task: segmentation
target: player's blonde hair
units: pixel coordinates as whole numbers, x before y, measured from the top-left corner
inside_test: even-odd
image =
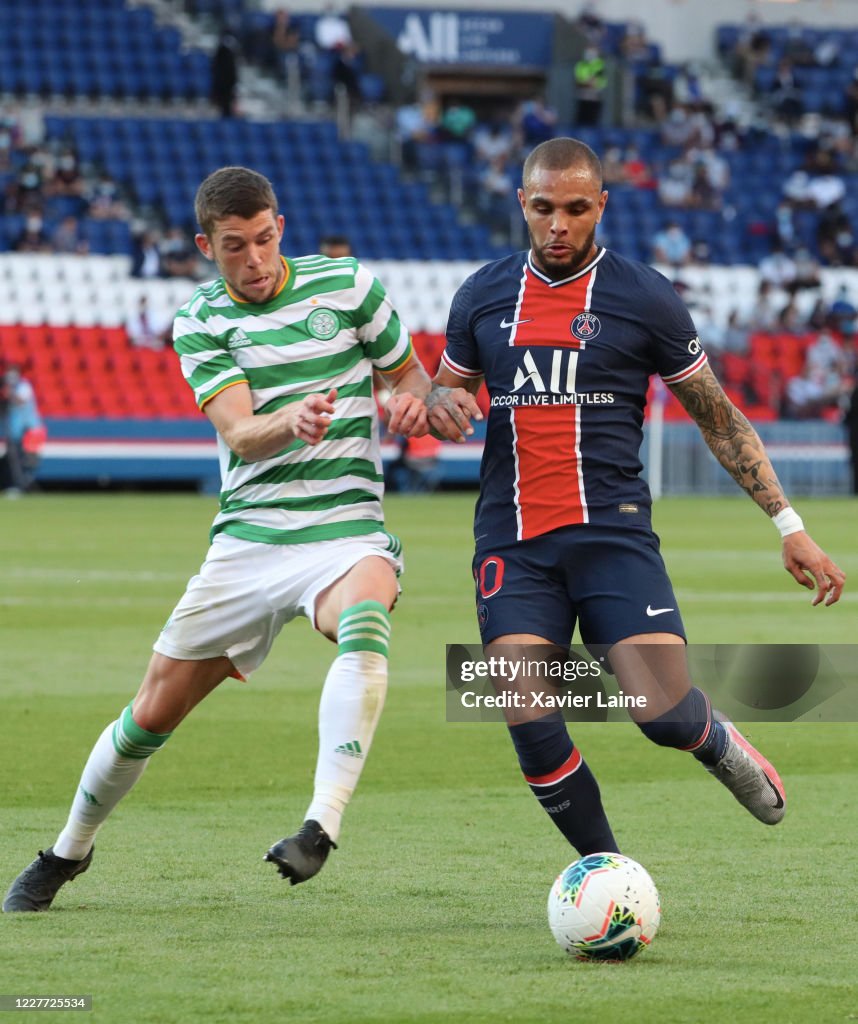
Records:
[[[204,234],[210,238],[218,221],[229,216],[238,216],[248,220],[267,208],[276,214],[278,210],[278,201],[270,181],[262,174],[242,166],[227,166],[219,169],[206,177],[197,190],[195,201],[195,215]]]

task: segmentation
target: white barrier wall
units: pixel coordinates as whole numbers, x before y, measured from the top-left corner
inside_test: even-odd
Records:
[[[189,298],[197,284],[186,279],[144,280],[130,277],[130,259],[122,256],[61,256],[0,253],[0,323],[118,326],[126,322],[138,308],[141,296],[146,294],[151,314],[167,320]],[[382,282],[410,330],[443,333],[451,300],[460,284],[482,264],[473,262],[365,261]],[[759,273],[754,267],[688,267],[679,271],[661,268],[672,280],[679,276],[688,287],[686,297],[694,312],[706,310],[706,318],[723,325],[734,308],[744,317],[753,309],[759,283]],[[822,275],[821,295],[830,302],[843,283],[849,288],[853,302],[858,306],[858,270],[825,268]],[[821,290],[803,290],[798,297],[799,311],[807,313],[819,296]],[[787,301],[786,293],[774,296],[774,307]]]

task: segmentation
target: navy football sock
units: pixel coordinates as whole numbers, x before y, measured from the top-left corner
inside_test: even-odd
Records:
[[[661,746],[672,747],[690,752],[703,763],[714,764],[720,760],[726,747],[727,733],[723,725],[713,718],[710,701],[700,689],[693,686],[687,695],[668,712],[649,722],[638,723],[640,729],[648,739]]]
[[[537,799],[567,840],[575,847],[581,856],[597,852],[620,852],[601,803],[599,787],[593,775],[569,737],[562,714],[556,713],[535,721],[512,726],[509,730],[526,780]]]

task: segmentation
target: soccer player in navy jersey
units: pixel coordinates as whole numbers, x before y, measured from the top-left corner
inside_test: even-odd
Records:
[[[489,656],[542,644],[568,649],[576,622],[587,647],[604,652],[624,694],[646,694],[646,707],[630,712],[643,733],[657,744],[691,752],[758,820],[775,825],[785,814],[785,790],[773,766],[727,721],[714,714],[707,696],[689,679],[683,623],[650,520],[651,499],[639,459],[648,381],[657,372],[696,422],[713,454],[781,531],[784,566],[800,585],[816,590],[813,605],[836,603],[846,576],[806,533],[801,520],[788,502],[756,431],[720,389],[690,316],[669,282],[653,269],[597,245],[594,234],[608,203],[597,155],[577,139],[557,138],[537,146],[527,158],[518,195],[530,236],[530,250],[486,265],[466,280],[454,298],[449,316],[446,350],[428,402],[430,424],[436,435],[462,443],[480,414],[474,395],[484,379],[491,399],[476,514],[474,571],[481,638]],[[598,784],[569,736],[560,713],[536,711],[508,716],[511,736],[526,780],[563,835],[582,854],[619,850],[601,803]]]

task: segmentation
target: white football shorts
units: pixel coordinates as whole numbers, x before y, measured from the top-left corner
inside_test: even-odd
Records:
[[[199,574],[193,577],[153,647],[157,653],[180,660],[198,660],[226,656],[245,679],[262,664],[282,627],[298,615],[307,616],[315,628],[315,602],[319,595],[365,557],[384,557],[399,575],[405,567],[401,555],[390,549],[400,547],[397,541],[384,532],[363,536],[289,545],[250,542],[222,533],[215,536]]]

